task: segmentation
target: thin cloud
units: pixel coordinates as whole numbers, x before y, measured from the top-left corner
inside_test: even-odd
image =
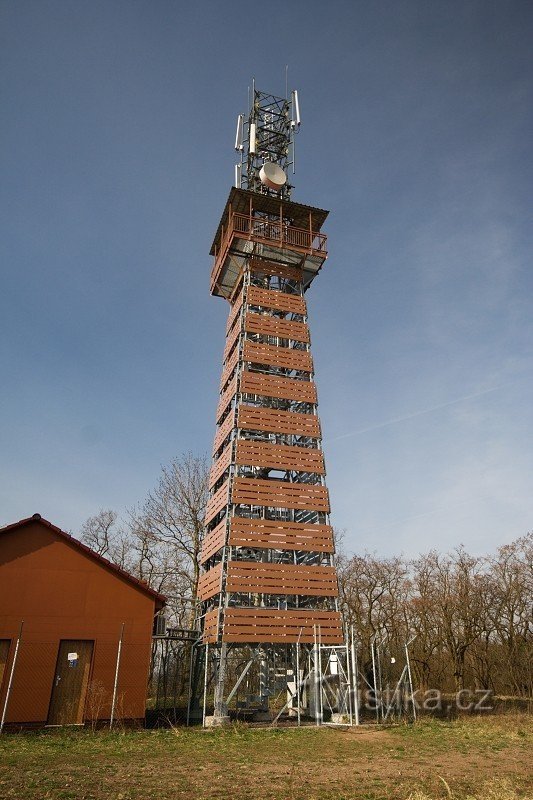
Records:
[[[452,400],[432,407],[399,417],[354,431],[324,440],[324,443],[329,443],[347,438],[353,437],[371,431],[381,429],[385,427],[443,409],[459,403],[474,399],[492,393],[501,389],[509,384],[502,384],[497,386]]]

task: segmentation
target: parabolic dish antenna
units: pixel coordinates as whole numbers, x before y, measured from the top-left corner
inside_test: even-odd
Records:
[[[270,162],[265,162],[260,170],[259,175],[261,182],[268,187],[275,190],[281,189],[285,184],[287,180],[287,177],[283,169],[277,164]]]

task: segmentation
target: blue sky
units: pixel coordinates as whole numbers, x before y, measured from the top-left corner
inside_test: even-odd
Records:
[[[345,529],[348,549],[412,555],[430,548],[449,549],[463,542],[473,553],[487,552],[533,528],[533,283],[531,263],[533,8],[529,2],[427,2],[273,2],[259,9],[234,2],[37,2],[4,0],[0,6],[1,153],[0,336],[0,525],[37,512],[76,534],[85,519],[102,508],[126,509],[137,504],[156,483],[161,466],[183,451],[208,452],[212,443],[227,304],[209,296],[210,245],[233,178],[235,117],[246,110],[247,88],[253,76],[262,90],[283,94],[285,64],[289,64],[289,85],[299,90],[302,118],[294,199],[328,209],[329,258],[308,299],[334,525]]]

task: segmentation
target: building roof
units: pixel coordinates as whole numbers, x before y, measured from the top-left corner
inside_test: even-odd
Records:
[[[38,523],[46,527],[91,558],[133,585],[136,588],[155,599],[160,604],[165,604],[167,598],[163,595],[150,588],[147,583],[137,578],[97,553],[70,534],[62,530],[36,513],[32,516],[18,521],[0,528],[0,534],[6,533],[15,529],[24,527],[33,523]]]

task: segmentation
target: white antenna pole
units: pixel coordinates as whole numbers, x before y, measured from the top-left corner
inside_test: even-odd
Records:
[[[235,143],[235,151],[243,151],[243,127],[244,115],[240,114],[237,119],[237,123]]]
[[[15,668],[18,656],[19,648],[22,636],[22,630],[24,625],[24,621],[21,621],[18,637],[16,643],[7,689],[5,699],[0,726],[0,733],[3,731],[7,710],[9,700],[11,692]]]
[[[114,721],[118,683],[121,655],[125,623],[122,623],[118,646],[113,689],[110,720],[109,727],[112,728]]]
[[[250,126],[249,139],[249,155],[255,155],[256,151],[256,124],[251,122]]]
[[[300,113],[299,107],[298,94],[297,90],[293,90],[292,94],[293,102],[293,106],[294,120],[297,127],[300,127],[301,122]]]

